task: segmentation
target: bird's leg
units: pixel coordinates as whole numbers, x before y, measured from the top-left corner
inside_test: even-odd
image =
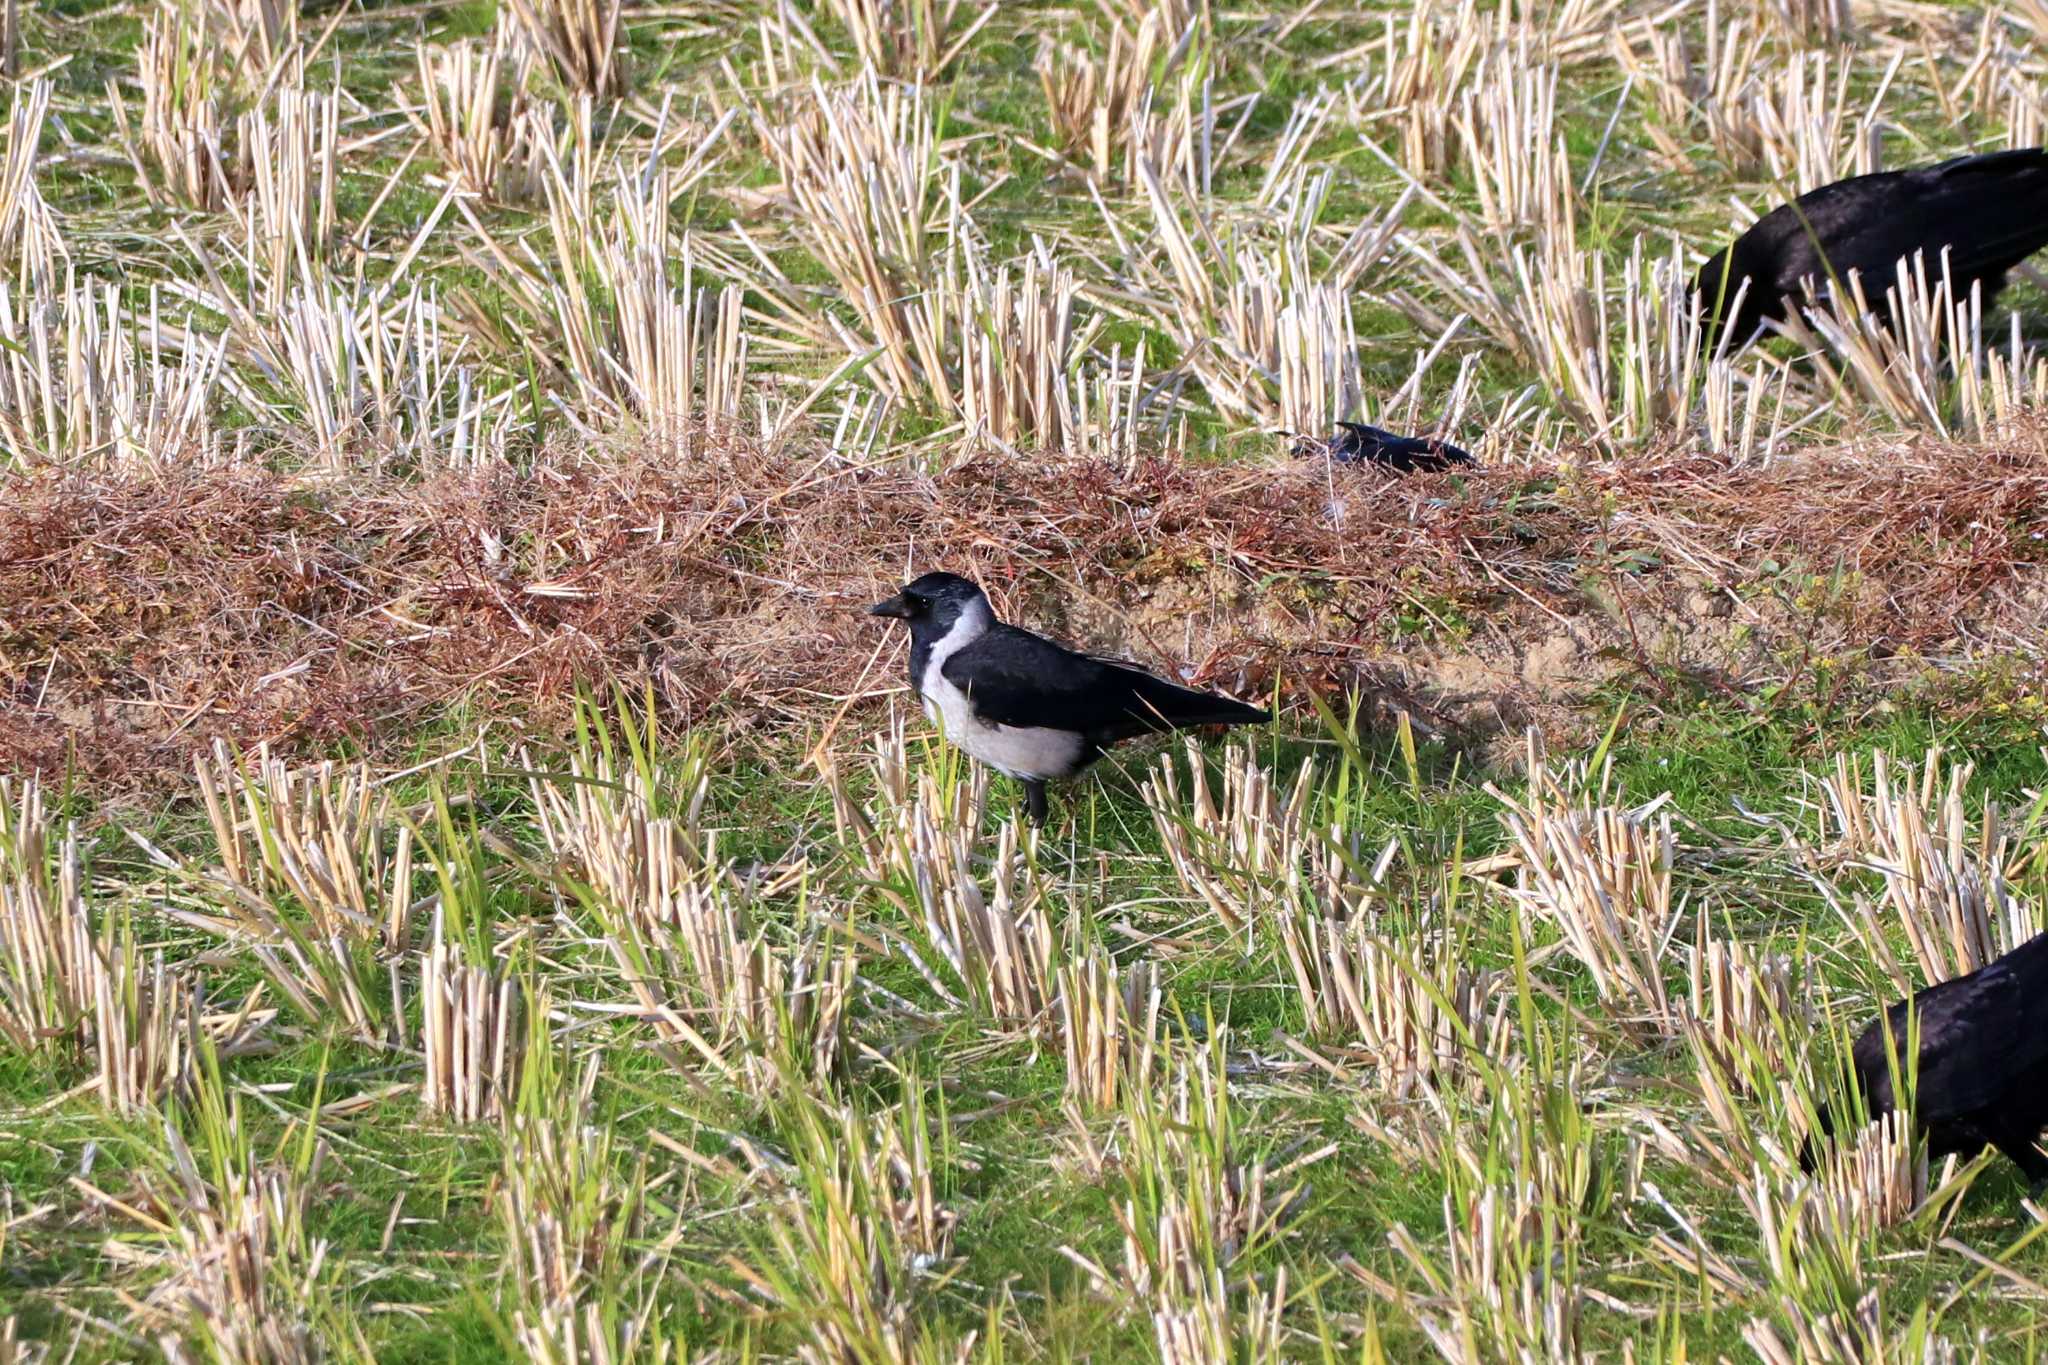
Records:
[[[2033,1136],[2015,1139],[2001,1134],[1992,1144],[2016,1164],[2028,1181],[2030,1197],[2039,1198],[2043,1191],[2048,1189],[2048,1157],[2044,1157]]]
[[[1047,823],[1049,811],[1045,784],[1042,780],[1020,779],[1025,792],[1027,816],[1033,826],[1042,829]]]
[[[2029,1183],[2030,1197],[2039,1197],[2040,1192],[2048,1188],[2048,1160],[2038,1144],[2039,1131],[2029,1127],[2025,1119],[1993,1112],[1969,1127],[1973,1137],[1993,1147],[2017,1166]]]

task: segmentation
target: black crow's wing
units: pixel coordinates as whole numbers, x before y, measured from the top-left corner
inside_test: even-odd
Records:
[[[1404,436],[1363,423],[1339,422],[1340,433],[1328,444],[1331,455],[1340,462],[1362,462],[1379,464],[1401,472],[1436,472],[1454,464],[1469,464],[1473,461],[1467,452],[1440,439]]]
[[[1934,986],[1916,996],[1919,1051],[1916,1104],[1921,1122],[1936,1122],[1970,1113],[2009,1098],[2010,1088],[2048,1061],[2048,935],[2042,935],[1975,973]],[[1886,1043],[1880,1026],[1874,1023],[1856,1042],[1856,1065],[1873,1096],[1890,1093]],[[1887,1011],[1898,1049],[1905,1048],[1909,1023],[1903,1001]]]
[[[943,677],[967,694],[976,717],[991,724],[1075,731],[1104,744],[1147,731],[1194,724],[1259,722],[1267,718],[1264,712],[1237,702],[1185,689],[1131,665],[1077,653],[1027,631],[1000,623],[951,656],[942,667]]]
[[[1963,281],[2001,273],[2048,243],[2048,154],[2036,148],[1958,158],[1922,169],[1856,177],[1819,188],[1771,214],[1779,287],[1790,293],[1801,275],[1823,273],[1812,246],[1818,242],[1836,274],[1859,271],[1873,300],[1892,284],[1897,261],[1924,252],[1930,272],[1938,272],[1943,248],[1947,249],[1954,278]]]
[[[2048,244],[2048,152],[2035,148],[1959,158],[1929,169],[1930,192],[1922,199],[1929,271],[1939,270],[1939,247],[1949,246],[1952,270],[1958,278],[1972,278],[1989,271],[2003,271]]]

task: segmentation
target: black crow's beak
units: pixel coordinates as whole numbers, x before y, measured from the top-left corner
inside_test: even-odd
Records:
[[[900,593],[875,604],[868,608],[867,614],[874,616],[907,619],[913,614]]]

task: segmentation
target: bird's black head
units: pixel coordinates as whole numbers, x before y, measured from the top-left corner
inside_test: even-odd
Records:
[[[868,609],[870,615],[898,618],[909,624],[914,632],[932,631],[943,634],[962,616],[969,613],[988,614],[985,596],[980,588],[965,578],[947,572],[932,572],[915,579],[893,596],[875,604]]]
[[[1719,345],[1724,334],[1729,334],[1729,352],[1744,346],[1763,324],[1766,314],[1762,280],[1758,273],[1749,268],[1737,243],[1708,258],[1694,278],[1692,288],[1701,300],[1702,317],[1701,348],[1710,355]]]

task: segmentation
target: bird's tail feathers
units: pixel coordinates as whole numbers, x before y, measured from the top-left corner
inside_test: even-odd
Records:
[[[1140,675],[1144,680],[1135,690],[1133,716],[1151,728],[1157,729],[1212,724],[1260,724],[1271,720],[1270,712],[1226,697],[1196,691],[1147,675]]]

